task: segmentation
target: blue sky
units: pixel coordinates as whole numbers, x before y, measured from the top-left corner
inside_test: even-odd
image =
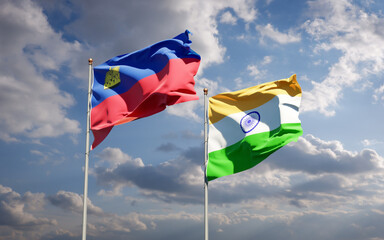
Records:
[[[383,196],[384,150],[383,127],[384,111],[384,5],[382,1],[318,0],[311,1],[251,0],[142,1],[6,0],[0,2],[0,152],[0,239],[43,239],[80,239],[81,235],[88,69],[88,58],[92,57],[96,65],[112,57],[140,49],[158,41],[174,37],[187,29],[191,31],[192,48],[202,56],[195,88],[201,100],[171,106],[159,114],[114,128],[105,141],[92,151],[90,157],[88,239],[203,239],[203,88],[208,88],[210,96],[288,77],[295,73],[303,91],[300,113],[304,134],[297,142],[284,147],[253,169],[212,181],[209,188],[209,218],[211,239],[357,239],[384,240],[384,205]]]

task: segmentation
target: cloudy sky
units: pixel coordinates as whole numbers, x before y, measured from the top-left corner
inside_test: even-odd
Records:
[[[97,240],[118,239],[203,239],[203,88],[209,88],[209,96],[288,77],[295,73],[304,92],[300,113],[304,134],[298,141],[283,148],[253,169],[212,181],[209,187],[209,219],[211,240],[255,239],[374,240],[384,239],[384,137],[384,2],[379,0],[312,0],[214,0],[210,1],[150,0],[77,1],[73,0],[1,0],[0,5],[0,240],[69,240],[81,238],[83,180],[88,76],[88,58],[92,57],[97,65],[112,57],[140,49],[158,41],[174,37],[187,29],[191,31],[192,48],[203,57],[196,81],[196,90],[201,100],[172,106],[156,115],[114,128],[105,141],[90,153],[88,239]]]

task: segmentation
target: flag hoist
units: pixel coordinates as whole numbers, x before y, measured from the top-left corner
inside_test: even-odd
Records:
[[[88,61],[89,65],[89,81],[87,97],[87,108],[86,139],[85,159],[84,174],[84,185],[83,206],[83,211],[82,232],[82,240],[86,240],[86,235],[87,215],[87,211],[88,179],[89,157],[90,148],[89,146],[90,124],[91,99],[92,91],[91,93],[92,77],[92,71],[93,59],[91,58],[90,57]]]
[[[208,89],[204,88],[204,139],[204,188],[204,232],[205,240],[208,240],[208,234],[209,236],[208,227],[208,179],[206,175],[206,169],[208,157],[207,153],[208,145],[208,136],[207,132],[208,130],[208,124],[207,117],[208,119],[207,112],[207,99]]]

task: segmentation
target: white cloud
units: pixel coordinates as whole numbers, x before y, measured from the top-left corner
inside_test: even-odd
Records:
[[[34,194],[30,192],[28,192],[23,196],[16,192],[11,189],[11,188],[0,185],[0,226],[4,226],[8,228],[15,234],[17,234],[18,230],[40,230],[47,226],[57,225],[56,221],[51,219],[38,217],[34,215],[28,211],[38,211],[42,209],[44,205],[44,199],[45,195],[41,193]]]
[[[365,139],[361,141],[363,145],[367,147],[370,146],[381,144],[383,144],[384,142],[382,141],[381,141],[374,139]]]
[[[361,88],[361,84],[357,84],[366,76],[381,73],[384,69],[384,19],[374,14],[369,14],[346,0],[341,1],[313,1],[309,3],[311,8],[311,13],[315,19],[309,20],[302,26],[317,42],[315,52],[334,50],[340,51],[342,55],[335,64],[331,66],[327,77],[320,83],[313,82],[314,88],[309,92],[304,92],[302,108],[303,111],[318,111],[329,117],[335,114],[334,108],[342,96],[343,89],[346,87],[352,87]],[[376,99],[380,95],[375,95]]]
[[[80,214],[83,212],[83,197],[76,193],[61,190],[54,195],[48,197],[48,199],[51,203],[53,205],[72,212]],[[91,214],[97,215],[101,215],[103,214],[103,210],[97,206],[93,205],[90,199],[87,200],[88,213]]]
[[[344,175],[355,174],[359,174],[378,171],[383,171],[384,163],[384,159],[373,150],[369,149],[365,149],[359,152],[347,151],[343,146],[341,142],[337,141],[325,141],[311,135],[304,136],[306,137],[299,138],[298,143],[292,144],[294,148],[287,148],[285,152],[285,156],[289,157],[291,154],[296,156],[296,161],[292,162],[288,162],[277,152],[278,166],[290,170],[297,170],[306,172],[311,174],[330,173],[335,173]]]
[[[87,235],[95,237],[96,236],[101,239],[106,239],[115,236],[114,239],[120,239],[121,236],[127,237],[127,234],[136,232],[138,231],[143,233],[140,234],[156,234],[156,229],[159,224],[174,222],[186,221],[201,222],[201,215],[191,214],[184,212],[179,212],[171,213],[168,211],[162,215],[161,213],[155,214],[148,214],[132,212],[127,214],[108,213],[97,207],[92,205],[88,205],[89,214],[95,214],[93,218],[92,215],[88,216],[88,222]],[[76,193],[63,191],[59,191],[58,193],[52,196],[48,197],[49,201],[55,206],[62,208],[63,210],[75,213],[81,213],[81,197]],[[61,229],[46,235],[52,237],[46,239],[56,239],[60,236],[64,236],[79,237],[79,235]],[[142,198],[134,201],[138,201],[143,202]],[[115,151],[110,149],[108,152]],[[109,201],[113,201],[110,198]]]
[[[208,97],[213,96],[221,92],[228,91],[228,89],[219,86],[219,82],[205,78],[197,78],[195,87],[196,93],[200,100],[187,102],[167,107],[166,111],[170,114],[199,122],[203,121],[203,115],[195,113],[197,108],[204,106],[204,94],[203,89],[206,88],[208,89]]]
[[[249,75],[252,76],[256,77],[257,76],[260,74],[260,71],[256,65],[248,65],[247,68],[248,71],[250,71]]]
[[[28,191],[28,192],[25,193],[22,199],[25,203],[25,206],[26,210],[37,211],[41,210],[44,208],[45,202],[45,194],[43,193],[32,193]]]
[[[196,121],[197,122],[201,121],[203,119],[194,111],[198,108],[197,107],[203,104],[203,96],[202,98],[201,96],[199,101],[191,101],[175,105],[171,106],[167,108],[167,112],[172,115],[181,117]]]
[[[113,169],[119,166],[119,165],[126,164],[132,165],[132,167],[144,167],[144,163],[143,163],[141,158],[137,158],[133,159],[132,157],[125,153],[120,150],[121,149],[108,147],[96,156],[101,159],[101,160],[96,163],[94,167],[98,167],[105,164],[106,163],[112,169]]]
[[[158,238],[159,234],[164,235],[163,232],[173,231],[172,236],[178,239],[193,239],[196,237],[186,236],[185,233],[185,226],[191,226],[200,225],[202,222],[202,214],[192,214],[182,211],[177,212],[169,212],[162,214],[154,214],[132,213],[124,215],[111,214],[103,216],[103,217],[94,221],[94,223],[90,224],[89,231],[89,235],[96,236],[101,239],[110,239],[111,235],[115,239],[125,239],[135,235],[137,232],[146,239],[153,239]],[[198,235],[197,233],[192,235]]]
[[[195,182],[190,184],[195,178],[196,174],[202,176],[202,170],[193,163],[196,154],[200,154],[200,150],[196,152],[187,152],[175,160],[170,160],[159,165],[155,166],[142,164],[141,160],[134,159],[117,148],[106,148],[98,156],[99,160],[91,171],[101,185],[113,190],[105,190],[98,193],[101,195],[116,196],[120,195],[122,188],[136,186],[140,189],[141,194],[148,197],[165,201],[177,201],[196,202],[196,196],[184,195],[190,191],[195,193],[198,187]],[[116,161],[108,161],[108,159],[116,159]]]
[[[55,78],[44,74],[48,70],[58,70],[65,62],[70,60],[70,54],[80,50],[79,42],[69,43],[61,39],[61,34],[55,33],[49,24],[41,8],[31,1],[27,0],[19,0],[15,1],[1,1],[0,6],[0,30],[3,34],[1,40],[0,49],[2,56],[0,60],[0,104],[2,111],[0,118],[1,139],[5,141],[17,141],[17,136],[24,135],[32,138],[55,137],[68,133],[75,134],[80,133],[79,122],[67,117],[66,109],[74,105],[74,98],[69,94],[60,90]]]
[[[267,65],[271,63],[273,59],[273,57],[271,56],[265,56],[263,59],[263,60],[261,64],[263,65]]]
[[[373,94],[374,102],[377,103],[383,103],[384,101],[384,85],[381,85],[380,87],[374,90],[374,96]]]
[[[247,70],[249,71],[249,75],[253,77],[255,78],[253,79],[258,79],[263,77],[266,73],[266,70],[260,70],[258,66],[255,64],[251,64],[247,66]]]
[[[288,31],[288,33],[283,33],[275,29],[271,24],[264,25],[266,26],[258,25],[256,26],[256,30],[259,31],[260,35],[261,35],[260,42],[262,43],[266,43],[265,38],[267,38],[276,42],[280,44],[286,44],[290,43],[299,42],[301,41],[301,37],[296,33],[295,33],[291,30]]]
[[[220,18],[220,23],[223,23],[232,25],[236,25],[237,21],[237,18],[233,16],[231,12],[229,11],[227,11],[223,13]]]
[[[189,16],[182,21],[192,28],[192,32],[199,36],[195,43],[196,51],[202,55],[203,60],[202,70],[207,66],[216,63],[221,63],[223,62],[226,49],[219,41],[219,33],[217,27],[217,17],[220,12],[225,9],[230,8],[236,13],[236,15],[247,23],[250,23],[256,19],[257,12],[254,7],[254,0],[234,0],[236,1],[227,0],[203,1],[205,0],[193,1],[185,1],[181,2],[176,0],[172,0],[174,8],[173,10],[177,12],[183,12],[188,11],[188,14],[182,16]]]
[[[246,88],[246,84],[244,84],[244,82],[242,78],[239,77],[234,80],[234,81],[236,84],[236,89],[241,89]]]

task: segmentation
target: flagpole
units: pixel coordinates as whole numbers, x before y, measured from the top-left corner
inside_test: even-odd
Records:
[[[87,215],[87,209],[88,187],[88,178],[89,158],[89,154],[90,150],[89,145],[90,123],[91,98],[91,91],[92,73],[92,69],[93,59],[89,57],[88,63],[89,61],[89,80],[88,89],[87,114],[86,143],[85,160],[84,181],[84,185],[83,206],[83,212],[82,233],[82,240],[86,240]]]
[[[207,157],[208,135],[207,137],[207,99],[208,89],[204,88],[204,138],[204,186],[204,227],[205,231],[204,232],[205,236],[205,240],[208,240],[208,180],[206,175]]]

